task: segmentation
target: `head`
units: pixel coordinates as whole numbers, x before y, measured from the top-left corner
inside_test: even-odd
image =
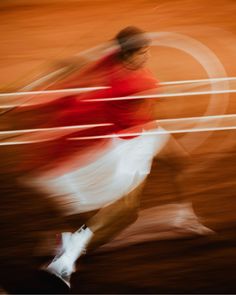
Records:
[[[117,42],[120,48],[118,55],[119,59],[128,67],[135,70],[144,66],[148,58],[148,54],[149,48],[151,42],[149,38],[147,36],[144,31],[143,31],[138,28],[130,26],[122,30],[116,35],[115,39]]]

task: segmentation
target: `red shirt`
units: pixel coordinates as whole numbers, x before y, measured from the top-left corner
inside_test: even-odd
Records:
[[[100,71],[104,76],[104,85],[110,87],[109,89],[97,91],[85,95],[80,99],[85,100],[91,100],[98,98],[110,98],[130,96],[142,93],[158,87],[158,82],[146,68],[142,68],[135,70],[127,69],[118,59],[114,53],[113,55],[106,57],[95,65],[91,71]],[[154,103],[153,99],[125,99],[127,100],[107,101],[100,103],[96,102],[84,103],[85,108],[91,103],[95,109],[102,110],[104,119],[105,121],[113,123],[115,126],[115,130],[120,130],[132,127],[133,126],[144,124],[153,120],[153,109]]]
[[[56,115],[50,125],[61,126],[102,123],[112,123],[112,127],[100,127],[77,132],[73,134],[73,137],[109,134],[116,132],[123,133],[125,129],[134,127],[135,132],[135,126],[144,124],[153,120],[152,114],[154,101],[151,99],[132,99],[112,101],[95,102],[94,99],[130,96],[138,94],[158,87],[157,81],[147,69],[143,68],[136,70],[132,70],[125,68],[121,61],[117,59],[116,54],[112,54],[102,59],[73,77],[64,84],[63,88],[94,86],[93,82],[97,81],[97,86],[108,86],[108,89],[94,91],[74,96],[59,99],[55,104]],[[67,136],[58,140],[53,144],[46,148],[40,147],[43,154],[32,157],[41,165],[49,164],[52,167],[60,161],[72,156],[74,152],[78,153],[81,148],[81,154],[85,152],[87,148],[97,144],[99,140],[68,141]],[[34,160],[30,163],[37,166]],[[90,100],[89,102],[84,100]]]

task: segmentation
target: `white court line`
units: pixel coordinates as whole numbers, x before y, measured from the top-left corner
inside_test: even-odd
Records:
[[[76,88],[62,89],[52,90],[32,91],[22,91],[16,92],[0,93],[0,97],[21,96],[31,95],[52,94],[62,93],[63,94],[77,92],[77,93],[81,92],[85,92],[104,89],[111,88],[107,86],[98,86],[96,87],[92,87]],[[236,81],[236,77],[225,77],[221,78],[217,78],[203,79],[187,80],[171,81],[156,83],[161,86],[166,85],[190,84],[199,83],[209,83],[213,82],[230,81]],[[30,83],[29,87],[33,86],[33,82],[32,85]]]
[[[143,135],[167,134],[186,133],[198,132],[217,131],[232,130],[236,129],[236,126],[226,126],[224,127],[220,127],[198,128],[185,129],[171,130],[164,130],[154,131],[142,133],[133,133],[115,134],[95,136],[82,137],[70,138],[67,140],[80,140],[109,138],[124,137]],[[85,128],[102,126],[106,126],[113,125],[110,123],[103,124],[97,124],[72,126],[60,127],[50,128],[32,129],[12,131],[4,131],[0,132],[0,136],[2,133],[3,135],[10,134],[18,132],[20,133],[24,133],[24,131],[30,132],[37,131],[50,131],[54,130],[73,129],[84,127]],[[227,115],[220,115],[212,116],[185,118],[174,119],[170,119],[156,120],[159,124],[161,122],[172,121],[176,122],[186,120],[186,121],[191,120],[198,119],[196,120],[203,119],[203,120],[210,119],[231,118],[235,118],[236,114],[231,114]],[[50,139],[40,139],[42,140],[24,141],[4,142],[0,142],[0,146],[13,145],[18,145],[44,142],[52,140]]]
[[[19,96],[36,95],[47,94],[59,94],[76,93],[80,93],[92,91],[97,90],[106,89],[109,87],[98,86],[100,87],[93,87],[75,88],[65,89],[55,90],[51,90],[33,91],[29,91],[5,93],[0,93],[0,97],[4,97]]]
[[[193,117],[189,117],[179,118],[163,119],[157,120],[155,121],[159,123],[164,122],[175,122],[184,121],[199,120],[206,121],[204,120],[217,119],[221,119],[236,118],[236,114],[227,114],[223,115],[215,115],[207,116]]]
[[[18,141],[13,142],[15,141],[11,142],[0,142],[0,146],[4,146],[19,145],[32,144],[37,143],[41,143],[49,141],[48,139],[43,139],[45,140],[38,140],[26,141],[22,141],[16,142]]]
[[[31,129],[14,130],[6,131],[0,131],[0,135],[6,135],[15,134],[26,133],[37,132],[54,131],[66,130],[75,129],[80,129],[97,127],[101,127],[113,125],[112,123],[100,123],[102,124],[97,124],[79,125],[68,126],[58,127],[45,128]]]
[[[89,102],[108,101],[114,101],[127,100],[132,99],[130,100],[137,99],[157,98],[182,97],[185,96],[187,96],[206,95],[211,94],[217,94],[232,93],[236,93],[236,89],[231,89],[233,90],[225,90],[205,91],[188,92],[172,93],[159,94],[143,95],[132,96],[120,97],[110,98],[92,99],[84,100],[82,101]]]
[[[235,81],[236,79],[236,77],[222,77],[220,78],[214,78],[204,79],[188,80],[171,81],[164,82],[160,82],[159,85],[172,85],[185,84],[200,83],[204,82],[203,83],[207,82],[206,83],[226,81]]]
[[[148,135],[152,135],[171,134],[183,133],[202,132],[217,131],[232,130],[236,129],[236,126],[228,126],[226,127],[219,127],[203,128],[189,129],[169,130],[165,130],[153,131],[149,132],[149,131],[141,133],[140,132],[134,133],[125,133],[105,135],[97,136],[77,137],[67,139],[69,140],[80,140],[99,139],[123,137],[126,137],[143,135],[147,136]]]
[[[95,124],[79,125],[66,126],[56,127],[44,128],[28,129],[14,130],[4,131],[0,131],[0,135],[4,135],[17,134],[25,133],[38,132],[64,130],[90,128],[97,127],[101,127],[110,126],[114,124],[112,123],[103,123],[99,124]],[[214,115],[210,116],[192,117],[180,118],[164,119],[156,120],[157,123],[168,122],[174,122],[178,123],[180,121],[200,120],[204,121],[206,120],[217,119],[221,119],[236,118],[236,114],[227,114],[225,115]]]
[[[217,94],[236,93],[236,89],[233,89],[229,90],[224,90],[206,91],[186,92],[175,93],[155,94],[147,95],[127,96],[122,97],[106,98],[92,99],[88,99],[80,100],[83,102],[92,102],[113,101],[129,100],[140,99],[152,99],[157,98],[155,99],[162,98],[178,97],[191,96],[206,95]],[[0,106],[1,109],[7,108],[11,108],[19,106],[21,107],[25,106],[29,106],[33,104],[25,104],[23,103],[19,105],[8,105]]]
[[[110,126],[114,124],[112,123],[102,123],[100,124],[96,124],[78,125],[66,126],[56,127],[44,128],[28,129],[14,130],[4,131],[0,131],[0,135],[16,134],[25,133],[38,132],[64,130],[90,128],[97,127],[101,127]],[[221,119],[236,118],[236,114],[227,114],[225,115],[214,115],[210,116],[190,117],[180,118],[164,119],[156,120],[157,123],[168,122],[174,122],[178,123],[180,121],[201,120],[206,121],[204,120],[217,119]]]
[[[20,91],[27,91],[31,90],[35,87],[39,86],[41,82],[42,83],[45,82],[55,76],[59,73],[64,73],[62,72],[66,69],[65,68],[61,68],[61,69],[55,71],[45,76],[44,76],[37,80],[31,83],[20,89]],[[0,105],[0,108],[4,109],[7,108],[7,110],[0,113],[0,115],[3,115],[15,109],[16,108],[21,106],[22,102],[20,104],[12,106],[10,108],[6,106],[7,107],[1,107]],[[58,77],[56,80],[45,87],[43,87],[43,89],[47,88],[46,89],[56,83],[59,79]],[[27,100],[24,101],[24,103],[28,102],[29,101],[34,97],[30,96]]]
[[[170,130],[171,131],[163,130],[149,132],[137,133],[111,134],[109,135],[94,136],[82,137],[69,138],[67,139],[73,141],[80,140],[105,139],[123,137],[137,136],[142,135],[146,136],[151,135],[174,134],[183,133],[204,132],[216,131],[220,131],[235,130],[236,126],[229,126],[227,127],[222,127],[202,128],[190,129]],[[29,141],[9,142],[0,142],[0,146],[19,145],[36,143],[40,143],[50,141],[50,139],[44,139],[40,140]]]

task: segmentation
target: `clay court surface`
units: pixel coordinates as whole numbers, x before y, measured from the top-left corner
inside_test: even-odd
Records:
[[[170,231],[166,233],[158,232],[158,224],[172,214],[170,203],[176,203],[176,193],[171,183],[172,172],[161,163],[154,163],[151,174],[142,198],[140,217],[135,225],[125,233],[96,252],[89,254],[80,261],[77,272],[73,276],[72,293],[236,293],[236,259],[236,219],[235,215],[236,205],[236,167],[236,130],[209,132],[201,145],[192,150],[191,177],[185,180],[189,190],[185,196],[186,200],[193,201],[196,212],[201,216],[203,223],[215,231],[214,235],[204,237],[176,236]],[[235,19],[236,3],[230,0],[188,1],[135,0],[121,1],[32,0],[3,0],[0,4],[0,85],[1,91],[16,90],[49,71],[55,62],[111,39],[119,30],[128,25],[136,25],[150,32],[176,32],[192,37],[208,47],[218,58],[228,76],[236,76],[236,24]],[[0,146],[1,210],[0,224],[1,230],[0,257],[0,285],[10,293],[61,293],[65,292],[57,283],[37,271],[40,265],[46,262],[52,253],[51,248],[45,236],[47,231],[62,231],[72,225],[79,226],[73,219],[62,219],[59,208],[51,201],[37,192],[28,190],[16,182],[22,174],[23,161],[29,161],[34,153],[40,150],[38,162],[45,157],[50,149],[50,143],[28,146],[22,145]],[[178,50],[162,47],[154,47],[152,51],[150,66],[160,81],[169,81],[207,78],[206,72],[192,57]],[[209,95],[188,97],[179,97],[161,101],[157,105],[157,118],[178,118],[204,115],[210,99]],[[22,114],[19,109],[0,116],[0,130],[28,128],[45,119],[44,115],[37,112]],[[211,115],[236,113],[236,94],[230,94],[228,98],[221,96],[224,108],[219,103],[211,111]],[[189,139],[194,143],[204,135],[198,131]],[[228,88],[236,90],[236,82],[231,82]],[[184,134],[175,137],[181,140]],[[84,216],[80,216],[82,225]]]

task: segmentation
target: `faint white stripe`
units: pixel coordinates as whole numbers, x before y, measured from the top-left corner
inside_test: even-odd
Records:
[[[64,67],[60,69],[59,69],[44,76],[29,84],[22,88],[20,89],[23,91],[25,91],[33,89],[33,88],[38,86],[42,83],[46,82],[48,80],[53,78],[53,77],[58,75],[59,74],[64,72],[65,68]]]

